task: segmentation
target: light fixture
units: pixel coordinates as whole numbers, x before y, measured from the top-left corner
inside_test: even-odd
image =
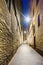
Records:
[[[25,17],[23,13],[19,11],[22,16],[23,16],[25,21],[28,23],[31,21],[31,16],[30,18],[27,14]]]
[[[25,20],[27,23],[31,21],[31,19],[28,15],[26,18],[25,16]]]
[[[26,31],[24,29],[24,34],[26,34]]]

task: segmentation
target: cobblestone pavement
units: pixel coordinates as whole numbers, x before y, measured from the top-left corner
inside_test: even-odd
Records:
[[[10,65],[43,65],[43,59],[36,51],[26,44],[22,44],[18,49],[17,52],[12,59],[9,64]]]

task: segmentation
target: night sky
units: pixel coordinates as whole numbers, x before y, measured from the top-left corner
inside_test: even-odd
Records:
[[[30,6],[31,0],[21,0],[22,2],[22,12],[25,17],[30,11]],[[26,29],[27,25],[26,21],[24,19],[22,23],[24,29]]]

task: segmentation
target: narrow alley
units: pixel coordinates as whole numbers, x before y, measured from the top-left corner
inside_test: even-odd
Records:
[[[43,65],[43,0],[0,0],[0,65]]]
[[[22,44],[18,49],[17,52],[10,62],[9,65],[43,65],[43,60],[42,56],[37,53],[36,51],[26,44]]]

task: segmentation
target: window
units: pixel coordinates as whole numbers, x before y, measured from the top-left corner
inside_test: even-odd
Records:
[[[10,13],[11,1],[11,0],[6,0],[7,6],[9,10]]]
[[[38,5],[39,1],[40,0],[36,0],[36,5]]]
[[[40,25],[40,13],[38,16],[38,28]]]
[[[15,13],[15,17],[16,15],[16,11],[15,0],[12,0],[13,5]]]

